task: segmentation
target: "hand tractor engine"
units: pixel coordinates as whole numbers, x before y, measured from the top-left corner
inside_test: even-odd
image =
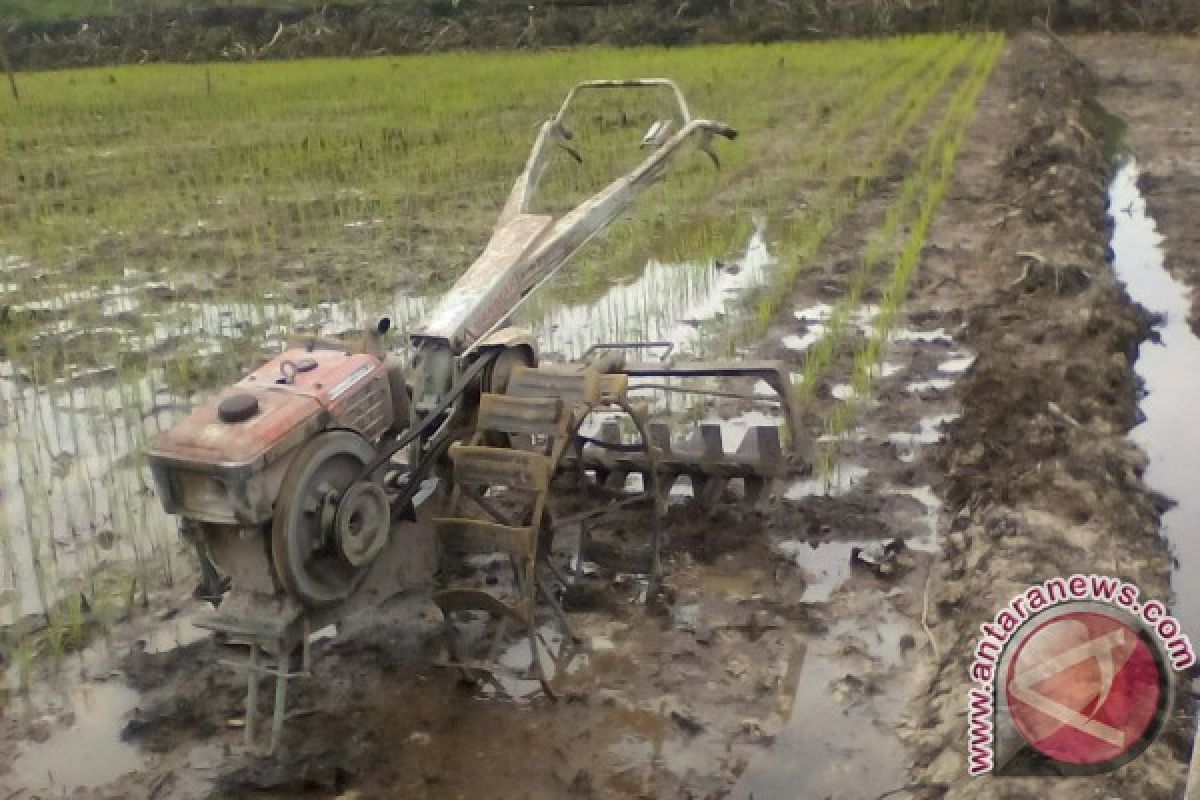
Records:
[[[712,159],[711,138],[736,136],[727,125],[691,117],[680,89],[665,79],[585,82],[571,91],[556,115],[544,124],[485,250],[411,336],[408,358],[385,355],[386,319],[365,334],[361,346],[304,338],[204,403],[153,443],[148,456],[163,505],[182,518],[182,531],[196,546],[203,567],[205,592],[218,608],[204,623],[231,644],[249,645],[246,735],[253,739],[261,676],[276,677],[272,748],[283,725],[287,678],[307,672],[309,634],[360,609],[372,608],[404,590],[428,591],[447,617],[470,610],[487,612],[528,633],[533,676],[542,679],[534,618],[547,605],[566,621],[547,584],[571,579],[546,559],[547,543],[567,518],[553,518],[546,502],[553,475],[562,472],[610,492],[592,508],[571,516],[577,526],[610,509],[643,504],[649,508],[650,576],[658,573],[658,519],[673,482],[687,477],[697,503],[713,504],[731,479],[740,479],[753,500],[783,465],[778,426],[751,429],[736,452],[726,452],[718,427],[702,425],[689,442],[673,443],[670,428],[649,421],[646,402],[632,396],[643,389],[741,397],[726,386],[685,388],[688,379],[764,383],[774,391],[785,425],[793,430],[787,371],[778,362],[730,361],[683,362],[670,358],[670,342],[597,343],[578,364],[540,365],[529,333],[506,325],[515,308],[658,179],[686,141],[695,138]],[[572,151],[564,117],[579,90],[666,88],[677,103],[679,120],[656,121],[641,143],[652,151],[637,167],[560,217],[532,212],[532,199],[553,143]],[[430,588],[440,559],[448,553],[507,553],[515,576],[509,596],[497,597],[479,586]],[[588,416],[603,410],[629,418],[638,436],[631,443],[610,425],[584,435]],[[451,654],[454,664],[475,677],[493,671],[490,660]],[[629,474],[641,475],[641,493],[622,492]],[[630,360],[654,351],[654,360]]]
[[[205,403],[155,442],[152,458],[160,496],[167,511],[184,517],[189,533],[236,590],[225,603],[226,614],[248,612],[252,594],[260,626],[285,624],[306,608],[319,610],[341,605],[356,594],[371,565],[389,542],[390,502],[378,477],[366,472],[384,435],[409,428],[409,401],[402,366],[396,359],[315,342],[285,351]]]

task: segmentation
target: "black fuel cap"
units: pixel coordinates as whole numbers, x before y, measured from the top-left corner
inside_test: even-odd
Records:
[[[249,394],[241,393],[231,395],[222,399],[218,406],[218,418],[224,423],[237,423],[250,419],[259,412],[259,404],[256,396]]]

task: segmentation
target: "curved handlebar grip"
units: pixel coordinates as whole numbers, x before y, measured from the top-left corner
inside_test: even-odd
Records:
[[[730,140],[735,140],[738,135],[738,131],[734,128],[723,123],[710,121],[704,126],[706,130]]]

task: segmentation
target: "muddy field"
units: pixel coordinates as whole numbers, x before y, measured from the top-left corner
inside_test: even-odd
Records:
[[[1110,263],[1108,197],[1114,153],[1128,146],[1143,167],[1141,186],[1166,240],[1169,268],[1192,286],[1200,277],[1195,248],[1197,138],[1191,121],[1200,47],[1124,37],[1066,42],[1096,66],[1095,74],[1049,37],[1010,39],[979,99],[870,393],[846,430],[832,432],[829,421],[858,385],[852,357],[833,360],[804,405],[804,449],[774,497],[757,509],[735,498],[711,510],[674,503],[665,521],[669,537],[662,590],[643,603],[627,582],[612,581],[572,603],[569,616],[584,645],[563,657],[553,681],[557,703],[537,694],[500,700],[431,665],[440,653],[439,612],[418,594],[403,598],[317,643],[314,675],[295,683],[283,745],[277,758],[257,758],[241,749],[244,684],[219,662],[220,652],[188,624],[203,608],[183,585],[144,598],[149,609],[108,630],[106,645],[86,648],[43,690],[5,695],[0,751],[0,797],[146,798],[754,798],[1182,798],[1194,724],[1191,694],[1182,690],[1163,736],[1143,755],[1112,774],[1083,778],[968,778],[966,771],[968,665],[980,625],[1024,586],[1050,577],[1085,572],[1121,575],[1154,597],[1179,600],[1186,625],[1186,553],[1159,535],[1160,517],[1170,504],[1147,471],[1158,443],[1130,438],[1142,417],[1138,355],[1163,321],[1131,302]],[[817,269],[802,271],[775,303],[761,339],[731,342],[743,356],[782,358],[796,373],[857,279],[859,261],[916,167],[903,156],[937,134],[937,113],[914,123],[900,149],[822,244]],[[884,297],[870,284],[849,313],[840,347],[852,355],[869,339]],[[700,410],[730,436],[771,416],[756,404],[723,400]],[[757,240],[724,270],[723,291],[740,289],[737,277],[772,269],[772,241]],[[815,191],[802,185],[787,206],[800,214]],[[1098,101],[1129,120],[1124,142]],[[1186,117],[1164,128],[1166,107]],[[834,462],[815,468],[817,451]],[[602,577],[623,570],[599,564]]]

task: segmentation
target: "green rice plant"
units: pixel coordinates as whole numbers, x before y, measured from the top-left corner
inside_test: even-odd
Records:
[[[72,645],[76,648],[81,648],[85,641],[86,616],[84,609],[83,595],[75,591],[66,601],[65,620]]]
[[[849,289],[839,301],[829,321],[826,339],[830,339],[836,346],[840,341],[844,322],[849,310],[858,307],[860,298],[884,252],[880,243],[890,240],[901,221],[907,218],[907,210],[911,208],[918,189],[924,183],[935,156],[942,155],[944,138],[960,124],[966,124],[962,119],[963,98],[970,98],[978,85],[977,77],[982,70],[980,64],[991,64],[987,60],[989,49],[984,49],[977,55],[968,75],[949,102],[949,110],[942,118],[931,137],[920,168],[902,183],[897,204],[886,214],[883,231],[870,239],[864,260],[852,278]],[[816,359],[815,369],[805,371],[821,373],[830,363],[828,348],[822,349],[819,345],[809,351],[808,358]],[[805,384],[810,388],[800,396],[806,401],[810,396],[812,384],[806,380]]]
[[[863,107],[854,107],[854,114],[877,107],[893,88],[907,87],[896,107],[897,111],[892,119],[882,127],[889,132],[887,136],[879,137],[868,151],[868,160],[861,168],[849,194],[842,191],[851,161],[840,160],[841,170],[835,173],[812,213],[789,225],[783,238],[784,249],[794,253],[759,299],[755,317],[756,324],[741,331],[744,337],[752,339],[764,332],[766,326],[779,310],[779,305],[800,273],[815,256],[825,238],[865,193],[871,177],[879,174],[885,160],[899,147],[944,83],[968,54],[968,42],[960,41],[941,50],[932,50],[927,60],[916,62],[916,70],[933,70],[928,81],[914,81],[908,72],[901,71],[894,74],[895,84],[881,82],[861,100]],[[845,148],[845,137],[833,140],[824,157],[826,166],[832,157],[828,153]],[[868,111],[864,118],[870,119],[873,112]]]
[[[52,613],[47,612],[46,616],[47,626],[45,632],[45,639],[54,668],[60,667],[67,651],[69,640],[69,626],[60,614],[56,612]]]
[[[831,442],[818,442],[814,450],[814,470],[826,494],[830,491],[835,480],[838,460],[835,446]]]
[[[932,138],[917,173],[902,187],[899,201],[885,217],[885,228],[899,225],[901,220],[912,218],[911,231],[893,267],[889,283],[883,291],[880,310],[874,322],[874,328],[862,349],[855,354],[852,379],[856,397],[836,404],[830,413],[830,428],[850,429],[869,394],[871,371],[883,358],[887,340],[924,247],[925,236],[952,177],[956,156],[981,91],[1000,51],[1002,39],[990,36],[986,46],[981,50],[971,74],[960,93],[952,100],[942,123]],[[873,256],[882,257],[882,250],[875,250]],[[921,186],[924,193],[919,196],[917,188]]]
[[[107,586],[95,588],[91,595],[91,615],[105,639],[107,641],[113,628],[116,624],[120,617],[116,594]]]
[[[852,430],[855,416],[853,410],[857,404],[853,401],[847,400],[835,406],[828,419],[827,433],[834,439],[840,441],[845,438],[847,433]]]
[[[870,343],[878,341],[871,336],[866,347],[855,355],[852,371],[851,385],[856,398],[861,402],[870,397],[873,380],[873,372],[877,364],[878,355],[870,347]]]
[[[17,680],[18,692],[27,693],[31,685],[31,680],[34,673],[37,650],[37,645],[34,637],[24,636],[12,648],[11,652]]]

